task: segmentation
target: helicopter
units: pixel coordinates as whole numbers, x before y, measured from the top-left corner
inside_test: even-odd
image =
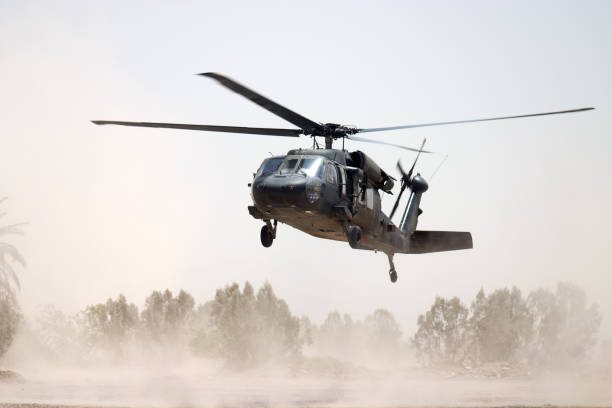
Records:
[[[289,109],[221,74],[210,72],[197,75],[213,78],[220,84],[289,122],[298,128],[264,128],[173,123],[93,120],[93,124],[178,129],[290,137],[309,136],[313,139],[312,149],[291,149],[284,155],[265,158],[249,184],[253,205],[248,206],[249,215],[264,222],[260,232],[261,245],[269,248],[277,236],[277,227],[280,222],[319,238],[348,242],[351,248],[381,252],[388,256],[390,282],[397,282],[398,276],[393,260],[395,254],[418,254],[469,249],[473,248],[471,232],[417,230],[418,220],[423,211],[420,207],[422,196],[429,188],[428,183],[420,173],[413,174],[421,153],[432,153],[424,149],[425,139],[419,149],[362,137],[357,134],[445,125],[561,114],[592,110],[592,107],[531,114],[373,128],[360,128],[333,123],[318,123]],[[397,169],[400,174],[400,188],[391,211],[387,216],[381,207],[381,194],[391,194],[397,180],[379,166],[375,161],[360,150],[350,152],[344,148],[345,140],[380,144],[416,152],[416,158],[407,172],[398,160]],[[408,189],[410,194],[398,224],[392,221],[404,192]],[[333,149],[333,142],[342,139],[342,149]],[[318,144],[317,137],[324,138],[324,149]]]

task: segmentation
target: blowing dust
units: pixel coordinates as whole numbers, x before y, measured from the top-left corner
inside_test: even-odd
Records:
[[[0,384],[0,402],[108,406],[462,406],[553,405],[608,406],[612,404],[612,344],[595,341],[596,323],[602,319],[577,287],[561,283],[555,291],[535,292],[524,298],[516,288],[478,294],[469,308],[456,299],[438,298],[419,319],[417,334],[405,336],[390,311],[378,309],[360,321],[334,311],[320,324],[292,315],[286,302],[277,297],[268,283],[257,291],[247,282],[241,289],[236,283],[218,290],[213,300],[199,304],[186,292],[152,292],[141,310],[122,296],[89,306],[70,317],[50,306],[25,319],[0,363],[14,375]],[[584,332],[594,325],[592,334]]]

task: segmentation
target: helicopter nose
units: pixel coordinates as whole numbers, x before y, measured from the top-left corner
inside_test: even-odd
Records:
[[[306,177],[298,174],[290,175],[271,175],[255,181],[253,184],[253,197],[257,205],[267,207],[295,207],[300,206],[306,203],[306,195],[305,191]]]

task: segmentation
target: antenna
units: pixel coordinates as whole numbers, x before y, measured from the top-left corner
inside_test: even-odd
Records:
[[[448,157],[448,153],[442,160],[432,174],[429,179],[430,184],[433,178],[437,173],[440,169],[447,159]]]

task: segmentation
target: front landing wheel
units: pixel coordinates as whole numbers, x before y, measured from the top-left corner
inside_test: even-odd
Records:
[[[359,249],[362,236],[362,232],[360,227],[355,225],[353,225],[348,228],[348,238],[349,244],[352,248],[357,249]]]
[[[390,279],[392,283],[394,283],[396,282],[398,277],[396,271],[393,269],[392,268],[389,272]]]
[[[269,225],[264,225],[261,229],[260,236],[261,242],[263,246],[267,248],[271,246],[273,242],[274,238],[274,234],[273,233],[268,226]]]

